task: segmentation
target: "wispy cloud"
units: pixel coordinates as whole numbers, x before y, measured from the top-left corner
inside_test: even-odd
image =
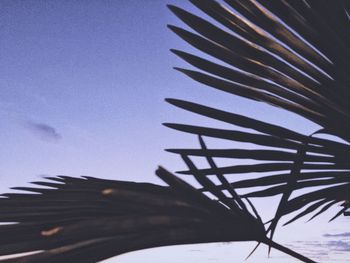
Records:
[[[322,235],[328,239],[331,239],[326,244],[334,250],[337,251],[350,252],[350,232],[340,232],[342,233],[331,234],[325,233],[327,234]]]
[[[327,244],[328,247],[336,251],[339,251],[350,252],[350,244],[347,242],[341,240],[337,241],[333,241],[335,240],[331,241],[328,241]]]
[[[342,233],[334,234],[329,234],[327,233],[322,236],[327,237],[350,237],[350,232],[346,232]]]
[[[28,121],[26,127],[30,130],[36,135],[42,139],[45,140],[53,141],[57,142],[57,141],[61,140],[62,137],[60,133],[53,127],[45,123],[40,123],[29,121]]]
[[[331,262],[348,262],[343,259],[348,258],[350,254],[350,232],[342,232],[344,233],[328,234],[329,233],[324,234],[322,239],[317,241],[313,241],[309,240],[307,241],[295,241],[289,244],[289,247],[298,251],[305,255],[315,259],[319,261],[327,261],[331,260]]]

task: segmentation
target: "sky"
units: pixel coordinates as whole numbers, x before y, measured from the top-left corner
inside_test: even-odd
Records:
[[[8,192],[11,186],[22,186],[48,175],[92,176],[119,180],[160,182],[153,173],[159,164],[171,171],[181,170],[186,167],[177,156],[167,153],[162,149],[198,145],[195,137],[170,130],[160,124],[164,122],[170,122],[223,125],[193,114],[184,112],[167,104],[163,99],[168,97],[184,99],[262,119],[290,128],[301,127],[304,133],[312,133],[317,127],[299,117],[271,107],[215,91],[194,82],[171,68],[175,66],[188,66],[168,50],[174,48],[197,53],[166,28],[167,24],[183,25],[166,9],[166,4],[172,3],[195,13],[200,13],[185,0],[166,1],[162,0],[88,0],[59,1],[49,0],[0,0],[0,7],[0,170],[0,192]],[[278,229],[276,240],[323,262],[346,262],[350,255],[350,233],[346,232],[347,218],[341,218],[329,225],[327,221],[336,210],[332,210],[312,223],[304,224],[305,220],[290,226]],[[158,248],[129,253],[104,262],[130,263],[135,262],[165,262],[174,263],[183,260],[193,262],[243,262],[255,243],[222,243],[216,244],[192,245]],[[247,262],[297,262],[276,252],[267,260],[267,249],[262,246]],[[267,214],[271,213],[271,201],[256,200],[260,209]]]

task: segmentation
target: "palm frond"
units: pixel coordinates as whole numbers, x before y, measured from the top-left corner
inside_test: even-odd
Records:
[[[15,222],[0,225],[0,255],[12,255],[20,253],[39,252],[29,255],[0,261],[5,262],[61,262],[65,260],[76,262],[94,262],[127,252],[150,247],[180,244],[229,241],[256,241],[265,243],[269,242],[265,235],[265,230],[261,221],[251,214],[246,209],[234,204],[243,202],[237,196],[231,199],[220,197],[219,201],[212,200],[204,194],[160,167],[156,173],[169,186],[162,186],[146,183],[134,183],[130,182],[106,180],[89,177],[81,178],[74,178],[65,176],[51,177],[49,181],[33,183],[46,188],[30,187],[19,187],[14,189],[25,191],[30,193],[4,194],[0,200],[0,222]]]
[[[241,197],[263,197],[282,194],[276,214],[269,228],[272,236],[279,219],[283,216],[301,209],[288,223],[315,211],[313,218],[339,202],[343,206],[337,216],[345,212],[349,206],[350,174],[348,158],[350,151],[349,141],[350,119],[349,90],[350,78],[348,73],[350,53],[350,41],[349,4],[345,1],[284,0],[280,1],[226,0],[224,4],[214,0],[191,0],[190,2],[207,15],[209,20],[190,13],[181,8],[170,5],[169,9],[193,31],[189,31],[169,24],[170,29],[185,41],[198,50],[214,58],[215,62],[197,55],[177,50],[171,51],[198,70],[178,68],[176,69],[198,82],[215,89],[256,101],[264,102],[302,116],[320,126],[319,130],[309,136],[283,127],[233,113],[186,101],[173,99],[166,99],[171,104],[194,113],[239,127],[253,130],[254,132],[169,123],[164,124],[171,128],[196,135],[239,142],[256,144],[253,150],[244,148],[214,149],[200,147],[196,149],[168,149],[168,151],[184,156],[193,156],[207,158],[225,158],[255,160],[255,163],[197,169],[196,173],[203,177],[218,174],[230,178],[230,186],[236,189],[243,188],[253,189]],[[261,173],[259,177],[236,180],[234,174],[248,174]],[[323,139],[320,134],[334,135],[335,139]],[[228,189],[226,184],[218,184],[217,188],[222,191]],[[194,175],[193,168],[179,173]],[[302,189],[296,196],[291,199],[292,193]],[[255,190],[258,185],[265,189]],[[202,191],[213,191],[203,187]]]

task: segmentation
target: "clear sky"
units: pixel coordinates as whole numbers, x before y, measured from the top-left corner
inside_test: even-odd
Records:
[[[310,133],[316,129],[314,125],[294,115],[203,87],[173,70],[172,66],[187,66],[168,51],[172,48],[196,52],[168,30],[166,24],[182,25],[166,8],[166,3],[172,3],[194,12],[199,12],[186,1],[142,0],[0,0],[0,192],[8,191],[8,187],[24,185],[45,175],[63,174],[72,176],[87,175],[104,178],[159,182],[153,173],[159,163],[173,171],[183,169],[184,165],[177,156],[164,152],[163,148],[197,145],[197,138],[170,130],[162,126],[162,122],[213,124],[209,120],[174,108],[164,102],[165,97],[179,98],[198,102],[273,122],[291,128],[300,127],[302,132]],[[334,210],[312,223],[298,223],[280,230],[276,239],[323,262],[345,262],[350,256],[350,235],[345,227],[347,222],[344,217],[331,224],[326,224]],[[185,260],[191,262],[242,262],[255,244],[229,243],[182,246],[152,249],[131,253],[106,261],[123,263],[140,262],[165,262],[173,263]],[[267,253],[265,247],[251,257],[248,262],[295,262],[274,252],[270,260],[266,260]],[[262,211],[271,212],[271,202],[258,202]]]

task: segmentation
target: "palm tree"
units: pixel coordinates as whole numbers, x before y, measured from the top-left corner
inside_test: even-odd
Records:
[[[49,178],[49,181],[33,183],[47,188],[28,187],[15,189],[31,192],[18,194],[4,194],[0,201],[0,222],[16,222],[0,226],[0,255],[11,255],[19,253],[40,252],[1,261],[8,262],[94,262],[127,252],[145,248],[176,244],[231,241],[256,241],[282,251],[305,262],[313,261],[273,241],[272,237],[280,218],[292,212],[302,209],[289,223],[316,210],[314,217],[339,203],[343,206],[334,218],[345,213],[349,206],[350,174],[346,157],[350,152],[350,107],[348,103],[350,93],[347,89],[350,79],[347,70],[350,53],[349,1],[301,0],[259,1],[251,0],[225,0],[225,5],[213,0],[191,0],[192,3],[216,22],[209,22],[178,7],[169,6],[170,10],[197,33],[191,32],[175,26],[168,27],[191,45],[215,59],[211,61],[179,50],[171,51],[199,70],[177,69],[198,82],[222,91],[257,101],[265,102],[299,115],[317,124],[320,128],[312,134],[305,135],[283,127],[237,114],[182,100],[166,99],[169,103],[186,110],[239,127],[251,129],[255,132],[180,124],[166,123],[168,127],[198,136],[200,148],[194,149],[168,149],[181,156],[189,169],[179,173],[193,175],[201,187],[197,189],[161,167],[155,172],[168,186],[161,186],[153,184],[106,180],[88,177],[76,178],[61,176]],[[249,198],[270,196],[282,194],[275,217],[270,221],[267,229]],[[256,144],[256,149],[210,149],[205,142],[206,137]],[[213,158],[225,158],[258,160],[256,164],[219,167]],[[261,173],[261,177],[242,180],[228,180],[227,174],[244,174],[253,172]],[[211,167],[206,169],[198,168],[193,160],[192,156],[202,156]],[[243,188],[252,189],[247,194],[239,194],[236,190]],[[305,190],[291,199],[291,194],[300,189]],[[259,191],[253,190],[257,185],[265,188]],[[215,177],[221,184],[215,184],[211,176]],[[216,199],[208,198],[207,192],[211,193]],[[333,136],[325,139],[324,134]]]

